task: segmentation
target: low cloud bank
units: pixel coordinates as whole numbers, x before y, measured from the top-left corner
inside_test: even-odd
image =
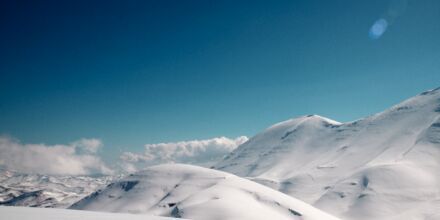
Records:
[[[19,140],[8,137],[0,137],[0,167],[8,170],[12,170],[25,173],[34,173],[58,175],[88,175],[97,173],[108,174],[112,174],[113,172],[96,154],[103,143],[98,139],[82,139],[66,145],[25,144],[21,143]]]
[[[58,144],[54,145],[40,144],[28,144],[7,136],[0,136],[0,168],[23,173],[34,173],[54,175],[80,175],[103,174],[115,174],[115,171],[134,172],[148,166],[165,163],[185,163],[208,167],[214,164],[241,144],[248,140],[246,136],[241,136],[234,139],[223,137],[218,137],[210,139],[151,144],[146,144],[145,149],[142,153],[124,152],[119,156],[119,160],[111,167],[105,164],[98,153],[103,146],[102,141],[94,138],[77,140],[69,144]]]
[[[146,144],[144,152],[142,153],[124,152],[120,157],[123,169],[130,172],[137,170],[138,168],[156,164],[167,163],[185,163],[203,166],[209,166],[216,162],[240,145],[249,139],[243,135],[234,139],[223,137],[219,137],[203,140],[196,140],[175,142],[152,144]]]

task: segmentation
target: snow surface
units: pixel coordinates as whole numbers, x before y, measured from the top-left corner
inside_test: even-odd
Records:
[[[0,206],[0,219],[5,220],[170,220],[176,218],[167,218],[144,215],[123,214],[115,213],[105,213],[86,211],[70,210],[66,209],[44,208],[14,207],[4,207]]]
[[[315,115],[305,116],[275,124],[237,148],[214,167],[218,169],[246,177],[309,203],[345,220],[354,219],[358,220],[369,219],[418,219],[440,219],[440,161],[440,88],[422,93],[395,106],[381,113],[349,123],[341,123]]]
[[[229,219],[245,219],[260,220],[274,219],[281,220],[285,219],[318,220],[333,220],[337,219],[303,202],[279,192],[254,182],[234,175],[219,171],[190,165],[176,164],[169,164],[150,167],[143,171],[131,175],[117,182],[110,184],[107,188],[92,194],[75,204],[70,208],[75,209],[112,212],[145,213],[162,216],[180,217],[198,220],[214,219],[218,220]]]

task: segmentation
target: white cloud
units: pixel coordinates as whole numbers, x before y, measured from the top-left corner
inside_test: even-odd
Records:
[[[60,175],[86,175],[98,173],[111,174],[115,172],[105,164],[97,154],[99,150],[103,145],[100,139],[81,139],[68,144],[47,145],[45,144],[25,144],[16,139],[4,136],[0,136],[0,168],[26,173],[34,173]],[[127,172],[135,172],[140,168],[152,165],[164,163],[183,163],[194,164],[202,166],[208,166],[212,165],[234,149],[239,145],[247,141],[248,137],[242,136],[234,139],[230,139],[225,137],[220,137],[203,140],[197,140],[152,144],[146,144],[144,152],[140,153],[127,152],[123,152],[120,156],[119,168]]]
[[[0,137],[0,167],[26,173],[36,173],[62,175],[84,175],[98,173],[110,174],[112,172],[96,154],[102,143],[99,139],[82,139],[66,145],[51,145],[51,146],[43,144],[23,144],[18,140],[8,137]]]
[[[202,166],[209,166],[216,162],[228,153],[235,149],[239,145],[247,141],[248,137],[242,136],[234,139],[230,139],[225,137],[220,137],[203,140],[197,140],[174,142],[167,143],[149,144],[145,144],[145,151],[141,153],[124,152],[120,157],[122,161],[122,168],[132,173],[137,167],[163,163],[185,163],[194,164]]]

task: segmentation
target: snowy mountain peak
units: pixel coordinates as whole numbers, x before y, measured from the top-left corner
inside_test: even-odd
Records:
[[[318,124],[325,125],[323,124],[338,125],[342,123],[317,115],[313,114],[314,115],[307,115],[294,118],[284,121],[277,123],[273,125],[267,129],[266,130],[276,129],[289,127],[293,127],[303,123],[308,124]]]
[[[421,94],[418,95],[429,95],[436,94],[440,94],[440,87],[437,87],[437,88],[425,91],[426,92],[422,92]]]

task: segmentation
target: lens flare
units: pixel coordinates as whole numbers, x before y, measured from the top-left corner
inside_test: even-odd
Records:
[[[382,18],[382,19],[377,20],[372,26],[370,29],[369,34],[370,38],[373,39],[377,39],[381,37],[385,32],[387,30],[388,24],[387,20],[386,20]]]

